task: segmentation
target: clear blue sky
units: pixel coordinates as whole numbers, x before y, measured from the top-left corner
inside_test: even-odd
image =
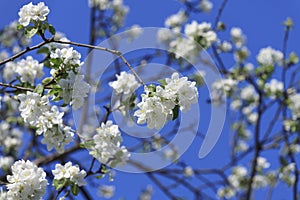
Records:
[[[270,45],[278,49],[282,49],[283,33],[284,28],[281,23],[288,17],[292,18],[295,25],[291,33],[288,45],[288,51],[300,52],[300,17],[299,13],[300,7],[300,0],[230,0],[223,14],[222,19],[228,27],[237,26],[241,27],[247,36],[247,43],[251,53],[250,60],[254,61],[257,54],[260,48]],[[84,43],[88,43],[89,33],[89,9],[87,0],[51,0],[45,2],[49,7],[51,12],[49,16],[49,22],[55,26],[57,30],[63,32],[70,40]],[[166,18],[170,15],[175,13],[180,9],[181,4],[173,0],[125,0],[125,4],[130,7],[130,11],[126,21],[126,26],[130,26],[134,24],[138,24],[142,27],[162,27]],[[224,149],[228,149],[228,126],[225,130],[215,148],[205,159],[201,160],[197,157],[201,141],[195,140],[193,145],[185,154],[183,159],[194,166],[206,168],[219,166],[222,164],[224,156]],[[126,197],[126,199],[137,199],[138,192],[151,182],[146,176],[133,174],[119,173],[112,184],[117,186],[116,196],[112,199],[119,199],[116,197]],[[24,0],[2,0],[0,4],[0,27],[3,27],[10,22],[18,18],[17,14],[20,7],[30,1]],[[222,1],[215,0],[212,12],[208,14],[201,14],[193,17],[199,21],[208,21],[212,22]],[[276,193],[273,199],[289,199],[287,192],[286,187],[282,186],[282,191]],[[158,188],[154,188],[154,199],[160,200],[165,198]],[[221,35],[221,37],[229,37],[228,31]],[[87,49],[78,49],[84,55]],[[234,64],[228,59],[228,65]],[[105,181],[100,181],[100,183],[110,183]],[[258,195],[258,199],[264,198]],[[35,3],[40,1],[32,1]]]

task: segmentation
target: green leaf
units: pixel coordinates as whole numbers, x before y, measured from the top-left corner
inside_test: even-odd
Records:
[[[24,26],[20,24],[17,25],[17,30],[20,30],[24,28]]]
[[[42,84],[45,85],[49,84],[52,80],[53,82],[53,78],[51,77],[46,77],[46,78],[42,80]]]
[[[25,28],[25,32],[24,33],[26,37],[30,38],[34,36],[38,31],[38,28],[32,27],[27,27],[29,28]]]
[[[172,120],[174,120],[178,118],[179,112],[179,105],[177,105],[173,108],[172,113],[173,111],[173,116]]]
[[[161,84],[161,86],[164,88],[165,85],[166,87],[167,83],[165,79],[161,79],[157,81]]]
[[[54,35],[56,34],[56,31],[54,27],[50,24],[49,23],[48,29],[51,34]]]
[[[56,190],[58,190],[66,186],[68,182],[68,180],[64,178],[59,180],[55,179],[53,181],[53,186],[54,186]]]
[[[44,90],[44,86],[42,85],[37,85],[35,89],[34,88],[34,92],[39,94],[42,95],[43,95]]]
[[[49,54],[50,52],[49,48],[47,47],[43,47],[37,50],[38,55],[39,54]]]
[[[76,196],[79,194],[79,188],[76,184],[72,183],[71,186],[71,193]]]

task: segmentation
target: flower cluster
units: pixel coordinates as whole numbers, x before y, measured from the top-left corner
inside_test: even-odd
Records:
[[[21,200],[27,199],[34,200],[40,200],[44,194],[46,190],[46,186],[48,185],[48,182],[46,178],[46,174],[43,170],[42,168],[39,168],[33,163],[28,160],[26,162],[23,160],[19,160],[21,161],[17,161],[12,165],[11,169],[12,171],[12,175],[8,175],[7,178],[8,182],[7,187],[8,191],[7,193],[8,199]]]
[[[121,75],[116,75],[117,80],[109,83],[109,86],[113,88],[115,92],[119,95],[124,95],[128,97],[128,95],[130,96],[139,86],[140,84],[138,83],[133,75],[127,72],[123,71],[119,74]],[[126,97],[125,98],[126,100]]]
[[[275,79],[271,79],[273,80],[269,80],[271,81],[265,84],[265,89],[268,95],[273,99],[280,96],[283,92],[284,88],[283,83]]]
[[[22,142],[22,137],[23,135],[21,131],[17,128],[11,128],[10,124],[4,121],[0,123],[0,131],[1,135],[0,140],[0,146],[2,147],[2,151],[4,152],[8,152],[12,153],[18,150]]]
[[[207,48],[211,46],[213,42],[217,41],[217,37],[216,33],[212,30],[211,25],[212,24],[205,22],[200,23],[202,24],[198,24],[196,21],[192,21],[192,23],[185,26],[184,32],[189,38],[193,39],[199,43],[203,48]]]
[[[64,151],[64,145],[70,143],[73,139],[73,134],[70,127],[64,125],[63,122],[62,117],[64,114],[63,112],[59,112],[58,108],[55,106],[50,107],[49,101],[47,96],[42,97],[38,94],[33,92],[28,91],[27,94],[19,94],[18,97],[21,103],[20,102],[19,110],[21,111],[21,115],[26,123],[32,126],[38,127],[36,132],[39,136],[44,132],[44,137],[41,143],[47,144],[47,149],[50,150],[55,147],[59,153]]]
[[[134,116],[138,117],[137,124],[143,124],[147,122],[147,127],[152,128],[159,129],[163,127],[167,120],[171,118],[175,119],[178,115],[178,109],[184,112],[190,109],[191,104],[197,103],[198,99],[198,93],[195,82],[188,81],[187,77],[180,78],[178,73],[172,73],[171,79],[167,78],[161,82],[163,82],[163,86],[158,86],[150,85],[147,87],[145,87],[145,94],[142,94],[142,101],[136,105],[140,108],[134,113]]]
[[[31,41],[29,38],[25,37],[24,32],[17,29],[17,25],[18,25],[17,21],[13,21],[3,29],[0,35],[0,43],[3,47],[7,47],[11,48],[13,53],[16,53],[20,51],[21,49],[21,47],[29,45]]]
[[[70,103],[75,110],[79,109],[83,104],[84,102],[84,98],[88,96],[89,88],[90,90],[90,85],[83,80],[84,79],[84,75],[76,75],[73,71],[69,72],[69,77],[66,78],[68,79],[60,79],[59,84],[62,90],[60,95],[61,95],[65,103]]]
[[[300,118],[300,94],[298,93],[294,94],[293,94],[289,97],[290,101],[289,108],[291,109],[292,113],[292,115],[293,119],[297,119]]]
[[[217,104],[221,102],[223,98],[227,96],[229,97],[236,89],[238,82],[230,77],[222,79],[214,82],[212,86],[213,92],[212,90],[211,98],[213,102]]]
[[[67,162],[65,165],[57,164],[56,163],[55,168],[52,172],[54,176],[53,184],[57,190],[58,190],[69,185],[71,185],[72,189],[70,190],[75,191],[75,187],[80,186],[78,187],[86,185],[86,180],[85,182],[84,178],[86,175],[86,174],[85,170],[79,170],[81,169],[77,166],[79,165],[72,165],[72,163],[71,162]],[[75,193],[76,196],[76,192]]]
[[[82,54],[79,53],[71,47],[69,48],[58,48],[50,53],[50,65],[53,69],[50,72],[60,87],[59,92],[54,92],[55,96],[58,96],[63,98],[65,104],[69,104],[75,109],[79,109],[83,105],[84,99],[87,95],[90,89],[90,85],[84,81],[84,75],[78,74],[79,68],[83,63],[80,60]]]
[[[270,66],[274,66],[275,64],[280,65],[282,64],[283,60],[283,56],[282,52],[281,52],[270,47],[267,47],[260,50],[258,55],[257,56],[257,60],[261,65]]]
[[[3,73],[4,79],[8,81],[11,81],[18,77],[20,77],[20,81],[24,83],[29,83],[32,85],[34,84],[35,78],[40,78],[44,75],[43,68],[43,64],[41,64],[36,60],[34,60],[31,56],[27,56],[26,59],[23,59],[16,63],[12,62],[7,63],[5,66]]]
[[[80,66],[84,63],[81,63],[80,58],[81,58],[81,54],[79,53],[71,47],[67,48],[57,49],[53,52],[51,52],[50,57],[50,58],[54,59],[58,59],[62,61],[61,66],[61,68],[65,68],[65,66],[72,65]]]
[[[119,165],[125,164],[128,159],[130,155],[126,148],[123,146],[121,146],[122,140],[123,140],[120,132],[117,125],[114,125],[112,121],[107,121],[106,123],[102,123],[100,128],[96,129],[97,133],[93,138],[93,144],[90,151],[90,154],[100,161],[101,163],[106,164],[112,167]]]
[[[108,199],[109,199],[114,196],[115,190],[115,186],[109,185],[103,185],[99,187],[99,194],[100,196],[105,198]]]
[[[209,12],[211,11],[213,7],[213,3],[209,0],[201,0],[199,6],[202,12]]]
[[[23,25],[25,27],[29,25],[31,21],[32,22],[35,22],[44,21],[47,19],[47,15],[48,15],[50,11],[48,7],[42,2],[38,3],[37,5],[33,5],[32,2],[28,4],[23,6],[20,10],[18,14],[20,18],[19,19],[19,23]]]
[[[171,28],[180,27],[185,21],[186,23],[187,17],[185,11],[181,10],[179,12],[173,15],[172,15],[166,19],[165,24],[166,27],[173,27]]]

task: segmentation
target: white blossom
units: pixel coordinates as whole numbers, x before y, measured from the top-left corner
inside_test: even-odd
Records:
[[[52,172],[54,176],[54,179],[59,180],[63,179],[67,179],[71,181],[73,183],[79,186],[83,186],[86,185],[86,180],[85,182],[84,178],[86,175],[86,174],[85,170],[80,170],[79,166],[77,165],[72,165],[72,163],[71,162],[67,162],[65,165],[57,164],[56,163],[55,168]]]
[[[174,115],[172,110],[176,105],[179,106],[179,109],[184,112],[190,109],[191,105],[198,101],[198,93],[195,82],[188,81],[187,77],[180,78],[178,73],[174,72],[170,78],[165,78],[165,83],[164,87],[151,85],[149,87],[145,86],[145,94],[142,94],[142,101],[136,105],[140,108],[133,114],[138,118],[137,121],[138,124],[142,124],[147,123],[148,128],[153,128],[158,129],[162,128],[169,119]]]
[[[264,48],[260,50],[258,55],[257,56],[257,61],[262,65],[267,65],[265,66],[272,65],[276,65],[274,64],[281,65],[283,61],[283,53],[278,50],[276,50],[269,46],[269,47]]]
[[[268,160],[267,159],[263,157],[258,157],[257,160],[257,168],[260,169],[265,169],[270,167],[270,163],[266,161]]]
[[[192,168],[193,167],[187,166],[184,168],[183,175],[186,177],[190,177],[194,176],[194,172]]]
[[[241,29],[237,27],[233,27],[230,31],[231,38],[233,42],[237,48],[241,48],[245,43],[246,38]]]
[[[235,196],[236,192],[234,188],[230,187],[225,187],[218,189],[217,193],[218,197],[222,198],[226,197],[225,198],[229,199]]]
[[[139,25],[134,25],[130,27],[128,31],[126,31],[126,34],[130,42],[131,41],[132,41],[137,38],[142,34],[143,30]]]
[[[26,37],[24,34],[24,32],[17,29],[18,23],[17,21],[14,21],[9,24],[10,25],[5,26],[0,35],[0,42],[3,47],[8,47],[12,48],[14,53],[18,53],[14,51],[21,48],[19,47],[21,46],[26,46],[30,44],[31,40],[31,39]]]
[[[291,163],[285,166],[281,169],[279,174],[279,178],[284,181],[284,182],[288,184],[286,185],[292,186],[294,183],[296,179],[294,172],[295,170],[295,163]]]
[[[206,22],[201,22],[203,23],[199,24],[194,20],[191,24],[186,24],[185,27],[184,31],[185,33],[188,37],[193,39],[200,43],[201,46],[203,46],[203,48],[207,48],[211,46],[213,42],[214,42],[217,40],[217,36],[215,32],[211,29],[211,24]]]
[[[22,142],[22,137],[23,135],[21,131],[17,128],[11,128],[9,123],[8,123],[4,121],[0,123],[0,145],[3,149],[3,151],[8,152],[17,151],[20,146]]]
[[[75,110],[79,109],[83,104],[84,102],[84,97],[85,99],[88,95],[89,89],[90,89],[90,85],[83,80],[84,79],[84,75],[76,75],[73,71],[69,71],[69,75],[66,79],[62,79],[59,81],[59,85],[60,85],[62,89],[61,96],[62,96],[65,103],[70,103]]]
[[[112,82],[109,82],[109,86],[113,88],[115,92],[119,95],[123,94],[126,96],[125,98],[130,96],[140,85],[137,81],[134,75],[124,71],[123,71],[119,74],[121,75],[116,75],[117,80]]]
[[[99,187],[99,194],[100,196],[105,198],[108,199],[109,199],[114,196],[115,190],[115,186],[111,185],[103,185]]]
[[[187,17],[185,13],[185,11],[181,10],[179,12],[173,15],[172,15],[165,20],[165,26],[170,27],[172,27],[181,26],[185,21],[186,23]]]
[[[43,64],[41,64],[36,60],[34,60],[31,56],[27,56],[26,59],[22,59],[22,60],[16,63],[12,62],[8,62],[5,66],[4,71],[4,79],[8,81],[12,81],[12,80],[16,79],[17,76],[20,76],[20,80],[25,83],[26,82],[30,83],[32,86],[34,83],[35,78],[40,78],[44,75],[43,68]]]
[[[300,94],[298,93],[294,94],[292,94],[289,98],[291,102],[290,101],[289,108],[290,108],[292,112],[293,118],[294,119],[300,118]]]
[[[213,7],[213,3],[209,0],[201,0],[199,5],[200,9],[204,12],[210,12]]]
[[[14,162],[14,158],[10,156],[1,156],[0,159],[0,168],[6,171],[7,170],[11,167]]]
[[[53,50],[50,55],[50,58],[60,59],[62,60],[64,65],[74,65],[81,66],[83,64],[80,60],[81,56],[81,54],[75,50],[73,50],[73,47],[67,47],[69,48],[56,49],[53,53]]]
[[[90,151],[90,154],[100,161],[101,163],[106,164],[112,167],[119,165],[125,164],[128,159],[130,156],[129,152],[127,150],[124,146],[121,146],[122,141],[122,137],[117,125],[114,125],[112,121],[107,121],[106,123],[102,123],[100,128],[96,129],[97,133],[98,134],[94,135],[93,140],[94,144]]]
[[[277,94],[281,94],[283,92],[284,88],[283,84],[282,82],[275,79],[272,79],[271,81],[265,84],[265,90],[270,93],[271,98],[275,98]]]
[[[36,22],[40,21],[44,21],[47,19],[47,15],[48,15],[50,11],[48,7],[42,2],[38,3],[37,5],[33,5],[32,2],[28,4],[23,6],[20,10],[18,14],[20,18],[19,19],[19,23],[26,27],[27,26],[29,25],[31,21],[35,21]]]
[[[12,165],[11,169],[12,171],[12,175],[8,175],[7,178],[9,184],[7,184],[7,190],[8,188],[7,196],[8,194],[8,199],[19,200],[29,199],[32,200],[40,200],[44,194],[46,190],[46,186],[48,185],[48,182],[46,178],[46,174],[43,170],[42,168],[39,168],[33,163],[28,160],[26,162],[23,160],[19,160],[21,161],[17,161]]]
[[[70,127],[64,125],[62,121],[63,112],[59,112],[58,108],[55,106],[50,107],[49,101],[47,96],[42,97],[38,94],[33,92],[28,91],[27,94],[19,94],[18,98],[21,102],[19,108],[21,115],[25,122],[33,126],[37,126],[37,134],[40,135],[43,133],[44,138],[42,139],[42,143],[47,145],[47,149],[51,150],[54,146],[58,152],[62,153],[64,150],[64,145],[70,143],[73,139],[73,133]]]

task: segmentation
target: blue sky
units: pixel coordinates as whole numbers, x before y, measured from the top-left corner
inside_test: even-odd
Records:
[[[290,35],[288,46],[288,52],[293,51],[300,52],[299,40],[300,30],[300,17],[299,13],[300,5],[300,0],[230,0],[223,14],[222,19],[229,28],[236,26],[242,28],[247,37],[247,45],[251,52],[250,61],[255,61],[255,57],[259,49],[270,45],[278,49],[282,48],[284,29],[282,24],[286,17],[291,17],[295,24]],[[63,32],[70,40],[84,43],[88,43],[89,29],[89,17],[90,11],[88,5],[87,0],[66,0],[60,1],[58,0],[44,1],[50,8],[49,22],[55,26],[57,30]],[[175,13],[181,8],[181,4],[173,0],[125,0],[125,4],[130,7],[130,11],[126,21],[126,26],[130,26],[134,24],[138,24],[142,27],[163,27],[165,19],[170,15]],[[220,166],[223,162],[228,146],[228,124],[219,141],[214,149],[205,159],[201,160],[197,157],[201,141],[195,140],[191,148],[187,151],[183,157],[184,160],[196,167],[203,167],[204,168]],[[126,199],[136,199],[139,191],[152,182],[146,176],[133,174],[119,173],[113,182],[117,187],[117,191],[115,199],[118,197],[126,197]],[[0,2],[0,27],[3,27],[10,22],[18,18],[17,12],[22,5],[26,4],[30,1],[16,0]],[[212,12],[208,14],[200,14],[191,16],[196,20],[212,22],[215,17],[221,1],[211,1],[215,4]],[[274,199],[288,199],[288,195],[283,193],[288,191],[285,186],[282,186],[284,192],[279,192]],[[156,188],[154,188],[154,199],[165,199],[165,196]],[[229,38],[229,31],[221,34],[222,38]],[[229,66],[233,64],[233,60],[227,58],[226,62]],[[77,49],[85,56],[86,49]],[[110,183],[105,180],[99,183]],[[261,195],[257,198],[263,198]]]

